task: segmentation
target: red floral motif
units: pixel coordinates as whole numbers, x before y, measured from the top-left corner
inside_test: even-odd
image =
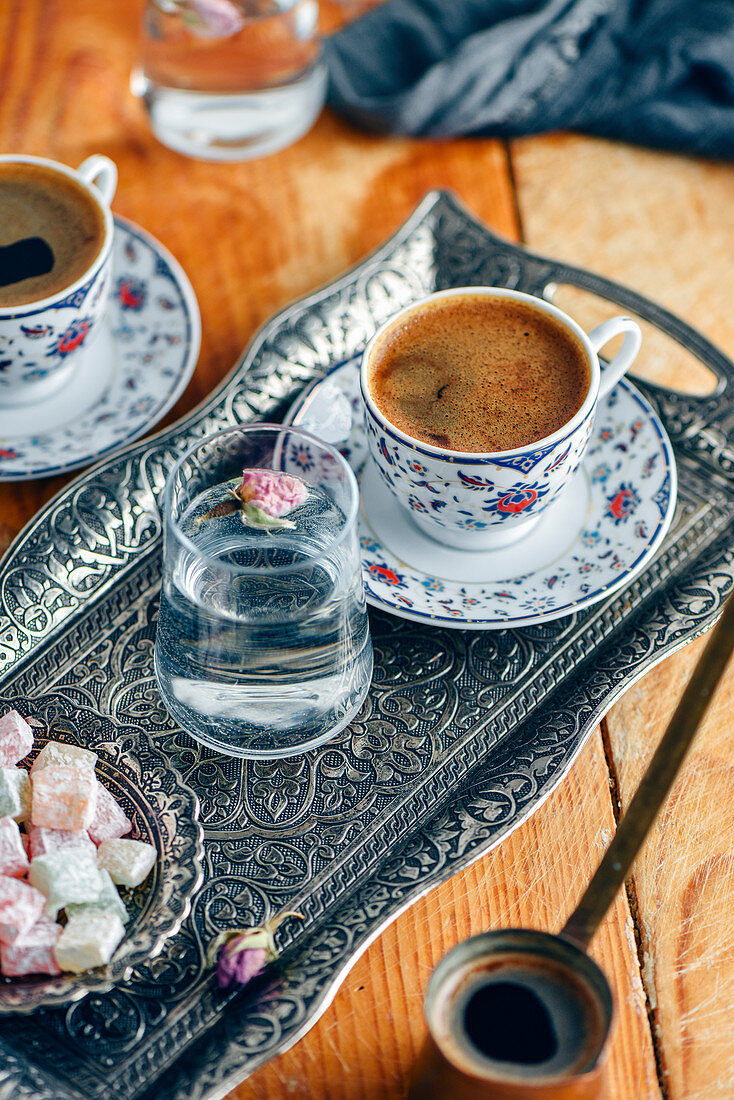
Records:
[[[404,583],[402,577],[387,567],[374,564],[369,567],[370,574],[387,584],[394,585],[400,585]]]
[[[531,489],[527,489],[514,493],[510,493],[500,499],[497,505],[498,511],[505,513],[520,513],[527,507],[533,504],[538,495],[536,491]]]
[[[126,309],[139,310],[143,307],[146,296],[146,289],[145,284],[142,280],[132,277],[125,277],[118,280],[116,291],[118,299],[122,308]]]
[[[627,520],[634,512],[640,501],[639,496],[634,487],[626,483],[622,483],[614,494],[607,497],[608,505],[607,514],[618,524]]]
[[[84,320],[74,321],[58,339],[55,344],[49,350],[49,354],[64,357],[78,348],[84,341],[91,328],[91,322],[85,319]]]

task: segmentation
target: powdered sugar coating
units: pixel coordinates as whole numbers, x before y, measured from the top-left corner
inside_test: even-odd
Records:
[[[0,943],[12,944],[18,936],[27,932],[41,915],[46,902],[44,895],[30,885],[15,878],[0,876]]]
[[[64,848],[79,848],[85,850],[91,855],[96,855],[96,849],[87,832],[83,830],[67,830],[51,829],[40,826],[31,826],[29,837],[30,854],[32,858]]]
[[[102,784],[98,782],[97,798],[95,814],[88,830],[89,836],[96,845],[100,845],[105,840],[120,838],[131,832],[132,824],[113,796]]]
[[[14,766],[31,752],[34,740],[31,728],[18,712],[14,710],[10,710],[0,717],[0,767]]]
[[[49,764],[40,771],[32,774],[32,803],[31,818],[33,824],[55,829],[75,831],[87,829],[93,820],[96,807],[98,782],[92,771],[61,764]]]
[[[29,775],[24,769],[15,767],[1,767],[0,772],[0,817],[8,816],[19,822],[24,821],[30,816],[31,800],[31,787]]]
[[[32,776],[51,765],[61,765],[93,772],[98,758],[96,753],[77,746],[59,742],[49,741],[41,750],[33,764],[31,771]]]
[[[108,871],[115,884],[133,888],[141,884],[150,872],[156,860],[156,849],[151,845],[140,841],[124,839],[110,839],[102,843],[98,850],[98,863],[100,868]]]
[[[29,862],[22,841],[18,825],[12,818],[7,816],[0,819],[0,875],[18,878],[25,876],[29,869]]]
[[[61,971],[55,959],[54,948],[61,932],[61,927],[50,919],[42,917],[26,933],[19,935],[11,945],[0,944],[0,969],[5,977],[21,977],[31,974],[59,975]]]

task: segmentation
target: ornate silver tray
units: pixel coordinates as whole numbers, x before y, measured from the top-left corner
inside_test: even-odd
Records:
[[[565,774],[594,725],[631,682],[712,623],[734,579],[730,532],[734,512],[733,365],[697,333],[650,302],[594,275],[531,254],[491,234],[446,193],[431,193],[386,245],[339,280],[285,309],[260,331],[225,384],[183,421],[77,477],[19,536],[0,571],[0,691],[29,698],[43,690],[143,727],[199,796],[205,836],[205,880],[179,933],[122,987],[38,1017],[0,1021],[0,1087],[15,1098],[220,1098],[258,1066],[296,1041],[320,1015],[358,954],[401,909],[494,845],[527,817]],[[195,439],[236,421],[279,418],[302,387],[334,363],[353,357],[392,310],[434,289],[467,284],[505,285],[541,294],[549,283],[580,286],[648,319],[698,356],[720,379],[715,395],[702,399],[644,385],[674,444],[680,479],[677,518],[656,560],[619,595],[580,613],[539,626],[487,633],[451,631],[373,613],[376,668],[372,691],[358,719],[332,743],[303,757],[269,763],[233,761],[199,747],[169,721],[159,702],[151,673],[161,537],[157,499],[174,458]],[[207,943],[224,927],[256,924],[284,907],[300,909],[306,920],[283,925],[279,967],[238,997],[219,993],[204,965]]]

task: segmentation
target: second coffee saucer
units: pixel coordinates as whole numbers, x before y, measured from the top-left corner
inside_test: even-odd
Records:
[[[186,274],[168,251],[151,234],[115,215],[112,286],[103,329],[61,391],[28,406],[5,408],[0,401],[0,481],[26,480],[65,473],[83,467],[139,438],[164,416],[180,397],[194,370],[200,348],[201,324],[197,300]],[[45,351],[52,337],[40,326],[31,335],[38,343],[39,351]],[[72,326],[64,336],[70,340],[79,339]]]
[[[360,542],[367,602],[405,618],[449,627],[485,630],[537,624],[576,612],[607,597],[630,582],[654,557],[671,523],[675,509],[677,481],[673,448],[654,410],[632,383],[624,379],[599,406],[591,443],[576,477],[525,540],[502,550],[469,552],[444,547],[421,531],[383,483],[368,453],[359,404],[358,358],[335,368],[327,377],[311,385],[297,400],[286,419],[317,434],[323,417],[324,438],[340,446],[359,478],[361,491]],[[348,438],[335,440],[333,408],[339,392],[343,411],[353,410]],[[324,388],[328,399],[320,401]]]

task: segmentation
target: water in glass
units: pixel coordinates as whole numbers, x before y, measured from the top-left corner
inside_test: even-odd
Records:
[[[361,706],[371,677],[372,658],[363,588],[353,533],[332,545],[345,520],[344,513],[322,489],[311,486],[308,502],[291,515],[295,528],[269,532],[244,526],[239,512],[201,522],[202,517],[231,497],[231,482],[210,487],[194,497],[177,524],[195,549],[180,552],[170,573],[164,577],[155,654],[157,681],[170,714],[202,741],[240,756],[281,756],[306,749],[332,736],[349,722]]]
[[[318,32],[318,0],[148,0],[144,16],[141,61],[132,78],[132,90],[144,100],[156,136],[165,144],[188,155],[215,160],[241,160],[273,152],[297,140],[312,126],[325,103],[326,71],[320,56]]]

